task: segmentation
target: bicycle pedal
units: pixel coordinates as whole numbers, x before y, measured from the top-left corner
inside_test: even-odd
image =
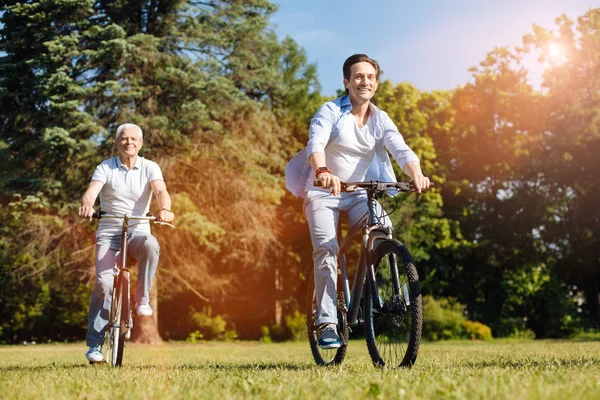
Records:
[[[98,364],[105,364],[107,363],[106,360],[101,360],[103,361],[94,362],[96,361],[89,361],[90,366],[91,365]]]

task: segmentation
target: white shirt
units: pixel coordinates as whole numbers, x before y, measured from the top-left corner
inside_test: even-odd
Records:
[[[360,129],[355,118],[351,113],[340,120],[340,132],[325,148],[325,161],[332,174],[338,176],[341,181],[348,182],[361,182],[365,180],[365,177],[375,154],[376,140],[374,136],[374,130],[373,117],[369,117],[366,124]]]
[[[129,170],[124,166],[119,157],[114,157],[104,161],[96,167],[91,180],[102,182],[104,185],[100,193],[100,204],[101,210],[114,215],[146,215],[149,210],[152,195],[151,182],[155,180],[164,180],[160,167],[154,162],[138,156],[134,166]],[[97,230],[96,239],[98,244],[110,244],[111,248],[120,249],[121,219],[101,219]],[[141,232],[150,232],[150,226],[148,221],[129,221],[129,235]]]
[[[349,96],[343,96],[321,106],[311,121],[309,132],[309,138],[308,145],[294,156],[287,165],[285,169],[286,179],[286,188],[297,197],[305,197],[306,191],[315,189],[312,184],[315,175],[308,161],[309,156],[316,151],[325,154],[325,149],[332,140],[338,135],[342,120],[351,114],[352,106]],[[373,135],[376,141],[375,153],[364,180],[376,180],[384,182],[395,182],[396,178],[386,148],[403,169],[407,162],[420,161],[415,153],[407,146],[397,128],[387,114],[374,105],[370,103],[370,119],[373,125]]]

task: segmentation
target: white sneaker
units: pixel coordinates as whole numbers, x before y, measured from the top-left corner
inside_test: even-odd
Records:
[[[153,312],[153,311],[150,305],[148,304],[140,304],[136,306],[136,311],[139,316],[152,316]]]
[[[86,358],[91,362],[99,362],[103,361],[103,356],[101,352],[101,346],[99,345],[97,346],[91,346],[86,353]]]

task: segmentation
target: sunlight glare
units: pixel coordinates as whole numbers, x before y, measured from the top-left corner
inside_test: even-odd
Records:
[[[549,53],[550,57],[556,60],[560,59],[563,53],[561,47],[556,43],[551,43],[549,49]]]

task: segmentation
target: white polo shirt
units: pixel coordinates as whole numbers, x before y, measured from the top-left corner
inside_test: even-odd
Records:
[[[118,156],[105,160],[95,168],[91,181],[101,181],[104,185],[100,193],[100,206],[102,210],[114,215],[146,215],[149,210],[152,194],[150,183],[155,180],[164,180],[160,167],[154,162],[138,156],[134,166],[128,170]],[[96,235],[96,244],[106,244],[115,249],[120,249],[120,237],[122,226],[122,221],[118,219],[101,219]],[[142,232],[150,232],[150,225],[148,221],[129,221],[129,235]]]

